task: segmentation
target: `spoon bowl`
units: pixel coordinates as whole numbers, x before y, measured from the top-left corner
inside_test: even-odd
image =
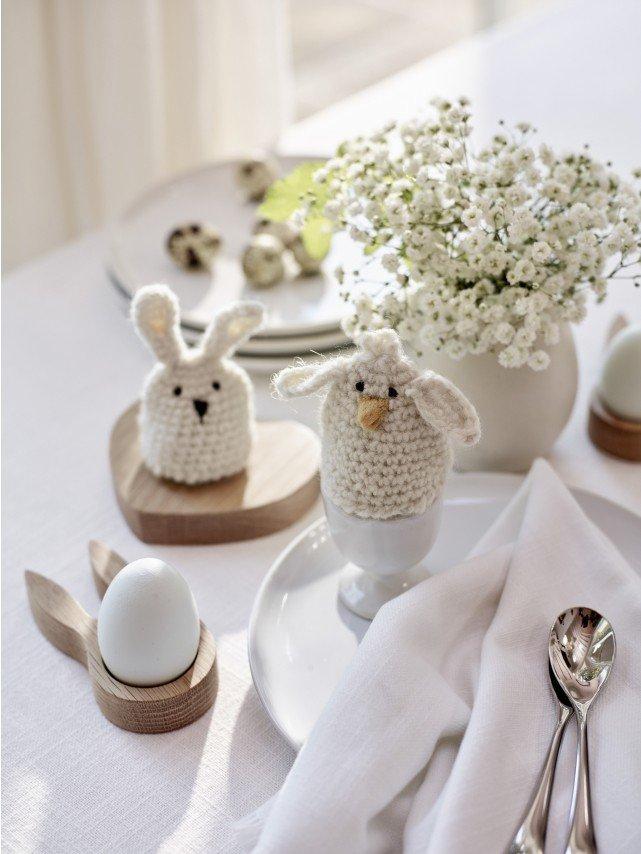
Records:
[[[599,691],[608,679],[616,655],[616,643],[613,629],[609,621],[597,611],[588,607],[575,606],[561,613],[551,628],[549,640],[549,658],[551,667],[558,683],[579,716],[583,717]]]

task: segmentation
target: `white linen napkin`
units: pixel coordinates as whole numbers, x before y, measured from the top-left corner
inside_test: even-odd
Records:
[[[538,778],[556,720],[556,708],[548,681],[547,632],[558,613],[572,605],[590,605],[605,614],[614,626],[618,653],[610,679],[591,711],[589,721],[592,803],[600,854],[641,852],[641,581],[602,532],[589,521],[549,466],[539,460],[511,503],[464,564],[429,579],[381,609],[301,751],[281,791],[256,818],[261,831],[254,850],[260,854],[319,854],[402,851],[441,854],[504,851],[518,825]],[[569,721],[557,771],[548,831],[548,852],[563,851],[571,793],[576,737],[574,719]]]

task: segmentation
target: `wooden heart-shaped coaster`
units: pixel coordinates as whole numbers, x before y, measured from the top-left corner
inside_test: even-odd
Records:
[[[171,682],[155,687],[136,687],[120,682],[106,668],[102,660],[97,639],[97,623],[68,592],[51,580],[35,572],[27,571],[25,577],[30,606],[36,623],[45,637],[58,649],[80,662],[88,671],[97,702],[105,717],[120,728],[140,733],[161,733],[177,729],[193,722],[211,707],[217,691],[216,647],[212,635],[204,624],[200,623],[200,642],[195,660],[187,671]],[[101,598],[116,574],[126,565],[124,560],[101,543],[92,540],[90,544],[90,558],[96,587]]]
[[[292,421],[258,422],[255,441],[246,470],[237,475],[214,482],[195,486],[180,484],[156,477],[144,465],[139,449],[138,408],[138,403],[125,411],[113,428],[110,443],[110,458],[113,481],[119,506],[131,530],[144,542],[162,544],[212,544],[249,539],[276,532],[296,521],[312,506],[319,494],[320,443],[315,433],[300,423]]]

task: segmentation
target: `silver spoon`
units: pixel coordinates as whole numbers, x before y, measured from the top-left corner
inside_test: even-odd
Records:
[[[528,807],[527,812],[508,849],[508,854],[543,854],[550,798],[560,744],[565,727],[573,711],[568,699],[558,683],[550,665],[548,666],[550,681],[558,702],[557,722],[537,788]]]
[[[592,854],[597,850],[594,833],[591,809],[587,732],[587,714],[592,703],[609,676],[616,655],[616,645],[614,632],[609,621],[598,612],[590,608],[577,606],[562,612],[551,629],[549,641],[549,660],[557,680],[572,706],[576,715],[578,730],[577,755],[570,820],[570,829],[565,854]]]

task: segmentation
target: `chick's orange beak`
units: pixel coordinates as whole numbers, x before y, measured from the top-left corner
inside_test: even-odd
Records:
[[[360,426],[366,430],[377,430],[381,425],[386,414],[389,410],[389,399],[386,397],[378,397],[367,395],[361,395],[358,401],[357,419]]]

